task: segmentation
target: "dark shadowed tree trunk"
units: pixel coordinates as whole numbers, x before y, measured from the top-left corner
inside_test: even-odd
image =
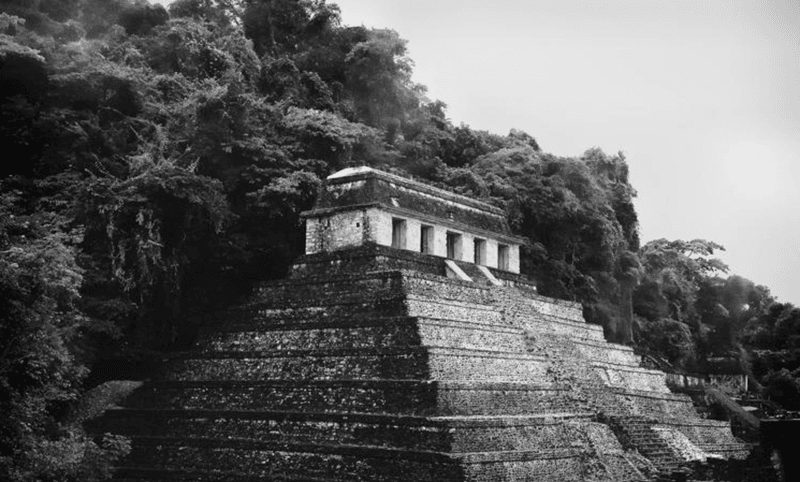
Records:
[[[638,257],[635,253],[629,251],[624,253],[620,258],[619,265],[620,272],[617,277],[620,287],[620,312],[622,324],[619,331],[620,342],[628,345],[633,344],[633,291],[638,283],[643,269]]]

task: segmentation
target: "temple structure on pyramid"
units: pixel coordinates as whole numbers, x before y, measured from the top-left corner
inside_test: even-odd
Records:
[[[751,447],[733,436],[728,422],[700,418],[689,397],[669,392],[663,372],[645,368],[631,348],[605,342],[602,327],[585,323],[580,304],[538,296],[534,284],[519,273],[519,249],[523,240],[512,234],[502,210],[478,201],[371,168],[350,168],[329,177],[314,209],[303,214],[307,225],[306,254],[297,260],[286,280],[264,283],[246,303],[228,310],[207,328],[192,351],[171,356],[161,378],[145,384],[101,420],[102,430],[131,436],[134,449],[116,473],[119,479],[134,481],[476,481],[652,481],[694,460],[744,458]]]

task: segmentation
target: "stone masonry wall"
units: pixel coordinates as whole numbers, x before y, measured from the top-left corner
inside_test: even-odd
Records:
[[[306,225],[306,253],[309,254],[358,246],[364,243],[364,230],[365,216],[362,211],[347,211],[335,213],[322,217],[308,219]]]
[[[405,221],[405,243],[402,249],[416,252],[420,252],[421,246],[421,226],[430,226],[433,231],[433,241],[430,248],[430,254],[441,257],[447,257],[447,232],[461,235],[460,252],[454,259],[473,263],[475,259],[475,239],[482,239],[485,243],[485,257],[482,264],[491,268],[499,269],[498,252],[498,247],[501,243],[486,234],[478,234],[462,228],[449,227],[432,221],[421,220],[409,215],[396,215],[379,208],[368,208],[366,211],[369,230],[364,239],[382,246],[392,246],[392,219],[400,219]],[[519,274],[519,246],[515,244],[506,244],[508,251],[508,271]],[[339,246],[348,246],[346,243]]]

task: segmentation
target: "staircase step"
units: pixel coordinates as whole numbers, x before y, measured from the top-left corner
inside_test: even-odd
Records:
[[[167,380],[185,380],[310,379],[390,379],[411,378],[423,380],[428,379],[463,379],[544,381],[546,377],[544,357],[520,353],[470,349],[427,347],[401,347],[397,348],[376,348],[328,350],[287,350],[271,352],[225,352],[189,353],[173,357],[165,366]]]
[[[550,449],[570,446],[570,441],[579,435],[576,426],[563,423],[567,421],[589,421],[592,414],[560,413],[533,416],[427,417],[342,413],[324,413],[273,411],[183,410],[153,410],[115,409],[93,425],[93,431],[119,433],[129,437],[142,438],[249,440],[256,442],[341,444],[401,449],[452,452],[493,452],[498,451]]]
[[[228,309],[214,315],[213,320],[201,332],[211,334],[221,331],[261,330],[268,330],[285,325],[293,326],[299,324],[326,324],[335,323],[341,325],[351,324],[355,326],[377,318],[391,318],[404,316],[406,312],[404,298],[395,298],[390,300],[349,302],[338,299],[326,300],[325,304],[317,306],[294,306],[274,308],[257,303],[251,303]]]
[[[165,381],[148,383],[125,400],[124,406],[130,408],[158,407],[166,409],[257,410],[299,410],[333,412],[385,413],[431,416],[436,415],[486,415],[505,414],[510,415],[558,413],[577,409],[569,387],[554,385],[511,382],[461,381],[374,380],[271,380],[267,381]]]
[[[264,482],[264,477],[255,472],[250,474],[238,471],[168,469],[157,469],[141,467],[123,467],[116,468],[113,480],[117,482],[184,482],[188,481],[203,482]],[[328,477],[318,477],[271,474],[269,480],[276,482],[338,482],[338,480]]]
[[[216,351],[271,351],[321,349],[326,350],[338,349],[399,348],[415,346],[429,346],[526,353],[524,340],[519,329],[505,326],[471,322],[413,317],[381,317],[362,319],[345,323],[338,320],[314,323],[298,323],[252,329],[243,326],[206,335],[198,342],[198,349],[203,352]]]

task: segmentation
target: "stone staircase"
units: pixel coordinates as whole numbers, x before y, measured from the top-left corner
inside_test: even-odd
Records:
[[[651,465],[664,472],[679,466],[681,459],[657,431],[668,414],[684,414],[686,438],[706,442],[723,433],[726,427],[691,422],[691,402],[659,386],[659,371],[642,369],[631,349],[606,343],[600,327],[584,324],[579,305],[545,298],[516,288],[447,279],[431,257],[375,249],[302,257],[290,279],[264,284],[247,302],[222,314],[201,335],[194,350],[169,356],[162,377],[146,384],[96,423],[94,430],[128,435],[133,440],[133,451],[118,470],[117,480],[132,481],[433,481],[614,480],[646,480]]]
[[[652,462],[657,471],[669,473],[679,468],[682,461],[659,435],[654,428],[658,420],[636,415],[610,415],[607,419],[609,424],[624,447],[635,450]]]
[[[475,264],[461,261],[455,263],[473,280],[473,282],[482,286],[489,287],[493,285],[483,272]]]

